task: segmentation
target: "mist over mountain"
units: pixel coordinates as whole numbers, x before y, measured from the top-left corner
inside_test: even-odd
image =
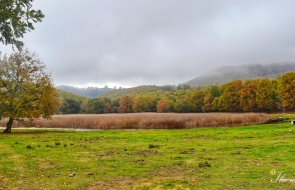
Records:
[[[231,81],[236,80],[245,80],[259,78],[276,78],[287,72],[295,71],[295,63],[273,63],[269,64],[244,64],[233,66],[225,66],[216,68],[197,77],[193,79],[186,82],[186,84],[197,87],[215,84],[224,84]]]
[[[184,83],[193,87],[197,87],[210,85],[215,84],[224,84],[236,80],[242,80],[244,81],[249,79],[266,78],[272,79],[277,78],[286,73],[289,72],[295,71],[295,63],[273,63],[271,64],[243,64],[235,66],[225,66],[216,68],[197,77]],[[108,97],[112,99],[129,95],[151,92],[160,91],[176,91],[176,86],[169,85],[163,86],[148,85],[144,85],[136,87],[124,89],[120,87],[119,89],[109,88],[106,86],[103,88],[93,87],[81,88],[65,85],[56,86],[56,88],[63,91],[75,94],[81,96],[90,98],[94,98],[100,96],[104,96]]]
[[[109,91],[113,90],[113,88],[108,88],[108,86],[106,86],[103,88],[93,87],[81,88],[65,85],[60,85],[55,87],[57,88],[57,89],[71,93],[76,94],[76,95],[90,98],[94,98],[100,95]]]

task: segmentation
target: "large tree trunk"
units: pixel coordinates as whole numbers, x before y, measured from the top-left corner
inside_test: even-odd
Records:
[[[2,132],[5,133],[11,133],[11,130],[14,119],[13,118],[9,118],[9,121],[7,123],[7,128]]]

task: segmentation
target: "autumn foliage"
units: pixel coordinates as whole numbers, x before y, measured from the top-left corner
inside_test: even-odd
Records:
[[[47,73],[45,65],[38,57],[35,53],[32,53],[26,50],[20,52],[14,53],[9,56],[5,55],[0,59],[0,116],[9,118],[5,132],[10,133],[12,124],[14,120],[19,121],[26,119],[33,120],[42,117],[48,119],[55,112],[59,104],[56,90],[53,84],[50,73]]]
[[[294,109],[295,107],[295,73],[287,73],[280,78],[279,83],[278,93],[281,99],[281,103],[283,104],[285,108],[290,109]]]
[[[180,113],[198,113],[221,112],[237,112],[241,113],[250,112],[265,112],[269,113],[274,112],[291,111],[295,111],[295,73],[286,73],[279,78],[271,80],[266,78],[262,79],[256,79],[244,81],[238,80],[227,83],[223,85],[213,85],[196,88],[185,85],[176,87],[172,86],[154,87],[156,86],[147,86],[137,87],[135,93],[131,93],[129,88],[130,95],[119,97],[113,99],[106,97],[100,97],[91,99],[71,101],[64,99],[61,105],[68,109],[59,109],[59,114],[72,114],[71,110],[76,110],[77,104],[81,107],[80,111],[75,113],[99,114],[108,113],[137,113],[148,112],[169,113],[173,112]],[[118,95],[120,90],[114,90]]]
[[[119,103],[118,113],[132,113],[133,111],[132,107],[133,107],[134,102],[133,98],[132,98],[128,96],[124,97],[119,101]]]

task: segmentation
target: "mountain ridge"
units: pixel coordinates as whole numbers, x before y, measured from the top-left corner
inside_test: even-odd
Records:
[[[266,78],[273,79],[279,77],[287,72],[295,71],[295,62],[293,63],[280,63],[260,64],[256,63],[248,64],[243,64],[232,66],[223,66],[215,68],[199,76],[192,79],[187,82],[182,83],[193,87],[199,87],[211,85],[219,85],[227,83],[236,80],[241,80],[243,81],[251,79]],[[61,85],[56,87],[58,89],[81,96],[90,98],[94,98],[104,96],[108,97],[112,99],[129,95],[133,95],[141,93],[153,92],[160,91],[175,91],[178,87],[174,85],[159,86],[151,85],[143,85],[135,87],[129,88],[121,88],[117,89],[109,88],[106,86],[103,88],[93,87],[81,88],[70,86],[65,85]]]
[[[210,85],[217,84],[215,85],[224,84],[231,81],[238,80],[246,80],[260,78],[274,78],[278,77],[287,72],[295,71],[295,63],[275,63],[263,64],[254,63],[250,64],[243,64],[232,66],[226,66],[218,67],[207,72],[186,82],[189,86],[197,87]]]

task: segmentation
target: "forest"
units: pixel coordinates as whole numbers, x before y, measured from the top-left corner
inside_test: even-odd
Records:
[[[212,85],[201,87],[194,87],[184,84],[180,86],[164,86],[160,87],[156,86],[142,86],[131,89],[121,89],[113,90],[95,98],[88,98],[79,96],[59,90],[60,105],[55,114],[80,114],[78,113],[91,114],[122,113],[132,113],[149,112],[168,113],[172,112],[179,113],[233,112],[263,112],[270,113],[277,112],[294,111],[295,107],[295,73],[291,72],[285,74],[278,78],[271,80],[267,78],[242,81],[236,80],[220,85]]]

